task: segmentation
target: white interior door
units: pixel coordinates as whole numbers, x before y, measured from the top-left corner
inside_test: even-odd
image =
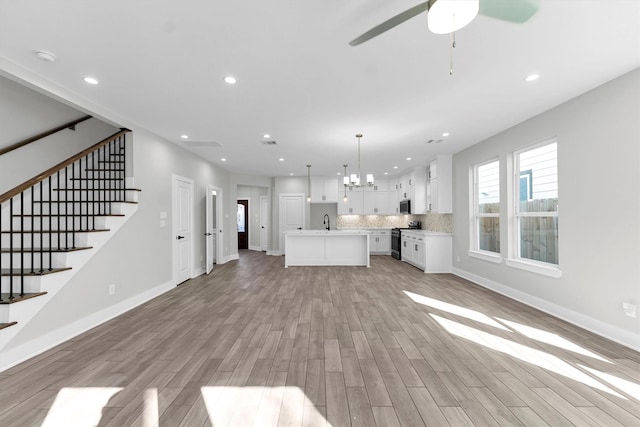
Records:
[[[262,251],[268,251],[269,222],[269,218],[268,199],[266,196],[260,196],[260,242]]]
[[[173,175],[173,184],[172,201],[173,219],[172,223],[173,237],[173,270],[175,283],[178,284],[192,278],[193,258],[193,181],[187,178]]]
[[[304,229],[305,225],[305,217],[304,213],[305,203],[305,197],[303,193],[288,194],[282,193],[279,198],[279,243],[280,253],[284,255],[285,251],[285,245],[284,232],[289,230]]]
[[[206,220],[205,229],[206,255],[205,253],[206,261],[205,266],[206,274],[210,273],[216,261],[216,237],[217,233],[216,210],[216,206],[217,192],[209,186],[207,186],[205,202],[205,216]]]

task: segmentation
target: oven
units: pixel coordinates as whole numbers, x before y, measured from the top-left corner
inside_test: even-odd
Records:
[[[396,259],[401,260],[401,228],[393,228],[391,231],[391,256]]]

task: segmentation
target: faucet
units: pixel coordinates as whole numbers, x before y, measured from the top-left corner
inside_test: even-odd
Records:
[[[324,214],[323,223],[325,226],[326,224],[326,230],[329,231],[330,231],[330,219],[328,214]]]

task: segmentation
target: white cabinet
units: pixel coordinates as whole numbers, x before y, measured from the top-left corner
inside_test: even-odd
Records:
[[[446,273],[451,272],[452,266],[452,235],[445,233],[428,232],[420,231],[403,231],[401,235],[401,256],[402,260],[415,266],[427,273]]]
[[[338,204],[338,214],[342,215],[355,214],[364,214],[364,193],[362,188],[348,187],[346,192],[348,199],[347,203],[345,203],[341,200]],[[344,187],[343,189],[343,195],[344,193]]]
[[[388,192],[388,205],[387,212],[390,214],[399,214],[399,204],[398,191],[394,189]]]
[[[338,190],[337,183],[339,181],[335,178],[331,178],[311,177],[311,202],[317,203],[330,202],[334,203],[338,201]]]
[[[427,190],[428,182],[427,176],[428,172],[426,167],[422,167],[414,169],[414,181],[412,198],[411,213],[414,214],[426,214],[428,211]]]
[[[364,199],[364,205],[363,210],[364,214],[386,214],[390,212],[388,212],[389,204],[388,200],[389,196],[389,191],[364,191],[363,195]]]
[[[371,233],[369,241],[370,247],[370,253],[380,255],[389,255],[391,252],[391,230],[374,230],[369,233]]]
[[[432,160],[429,165],[428,173],[427,194],[427,211],[435,213],[452,213],[452,155],[438,155],[436,159]]]
[[[399,200],[413,199],[414,185],[415,183],[414,172],[413,170],[406,173],[401,176],[399,180],[398,189],[398,196]]]

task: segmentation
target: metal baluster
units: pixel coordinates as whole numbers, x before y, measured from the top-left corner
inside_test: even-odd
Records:
[[[65,237],[65,249],[69,249],[69,242],[68,229],[69,231],[68,222],[68,214],[69,210],[68,203],[69,205],[68,198],[68,190],[69,192],[68,184],[69,178],[68,171],[68,167],[65,167],[65,177],[64,181],[65,189],[65,212],[64,221],[65,229],[64,233]]]
[[[122,202],[126,201],[126,138],[123,134],[120,138],[123,151],[122,161],[119,165],[121,172],[121,188],[122,188],[120,197]]]
[[[52,211],[52,180],[50,175],[48,179],[49,183],[49,211],[48,209],[49,215],[48,217],[49,221],[49,235],[48,239],[49,251],[49,271],[53,270],[52,269],[52,252],[53,248],[52,239],[52,215],[51,217]],[[57,213],[59,216],[59,199],[58,204]]]
[[[14,280],[13,273],[13,260],[14,256],[13,249],[13,235],[14,231],[13,222],[14,202],[14,198],[10,198],[9,222],[10,226],[9,227],[10,255],[9,270],[9,300],[13,299],[13,284]]]
[[[76,194],[75,189],[76,185],[75,174],[75,164],[71,164],[72,178],[72,201],[71,210],[72,208],[71,217],[71,226],[72,248],[75,248],[75,228],[76,230],[75,223],[75,210]],[[78,182],[81,188],[81,183],[79,180]]]
[[[35,229],[35,220],[34,207],[35,203],[34,201],[35,195],[34,186],[30,187],[31,197],[31,214],[30,218],[31,234],[31,240],[30,263],[30,271],[32,274],[35,273],[34,264],[34,259],[35,255],[34,251]],[[23,219],[25,214],[23,210],[22,215]],[[24,245],[23,247],[23,253],[24,251]],[[24,227],[23,230],[24,232]]]
[[[61,248],[60,237],[60,226],[61,216],[60,209],[62,205],[59,200],[58,206],[57,227],[57,240],[58,250],[62,249]],[[61,194],[60,179],[60,171],[56,172],[57,177],[57,181],[58,199]],[[66,212],[66,193],[64,197],[65,209],[65,214]]]
[[[24,296],[24,191],[20,195],[20,204],[21,204],[20,208],[21,216],[20,215],[21,222],[20,233],[21,237],[20,254],[21,252],[20,275],[20,296]]]
[[[44,260],[43,239],[44,234],[43,225],[44,218],[43,209],[43,184],[42,180],[39,184],[40,188],[39,212],[40,216],[40,273],[44,273]],[[33,246],[32,249],[33,251]]]
[[[95,199],[95,175],[92,175],[91,182],[91,202],[92,224],[92,229],[95,230],[95,214],[96,210]],[[92,165],[92,169],[95,169],[95,151],[91,153]],[[89,194],[89,190],[87,193],[87,198]]]

